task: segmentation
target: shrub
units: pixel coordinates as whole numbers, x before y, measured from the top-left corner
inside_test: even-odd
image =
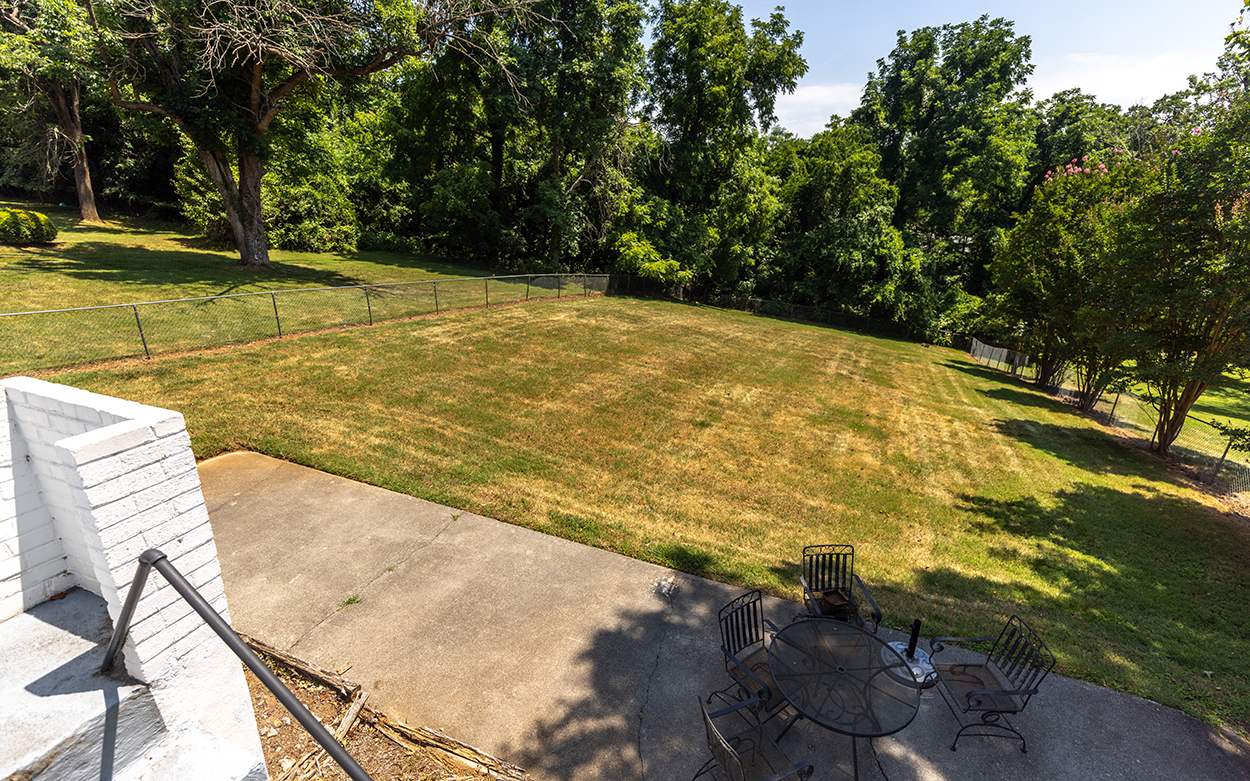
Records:
[[[45,214],[17,209],[0,209],[0,243],[17,246],[52,243],[59,233],[52,221]]]

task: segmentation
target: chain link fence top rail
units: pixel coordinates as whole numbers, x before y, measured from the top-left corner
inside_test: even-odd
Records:
[[[1171,453],[1193,467],[1210,483],[1218,479],[1234,492],[1250,492],[1250,454],[1229,450],[1227,440],[1208,421],[1190,415],[1171,448]],[[1144,442],[1153,442],[1158,415],[1156,407],[1146,397],[1127,391],[1120,394],[1103,394],[1089,413],[1104,422],[1115,426]],[[970,356],[979,362],[1023,378],[1030,356],[985,344],[972,337],[968,351]],[[1075,397],[1075,391],[1061,386],[1054,395],[1065,398]]]
[[[218,296],[45,311],[0,314],[0,376],[120,358],[131,358],[235,344],[341,326],[356,326],[416,316],[543,298],[580,297],[603,294],[609,291],[611,279],[604,274],[546,274],[482,277],[232,294]]]

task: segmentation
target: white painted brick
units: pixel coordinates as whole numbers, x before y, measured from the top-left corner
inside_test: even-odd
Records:
[[[180,434],[185,434],[186,430],[185,420],[183,415],[175,412],[171,415],[154,420],[151,425],[156,435],[162,438]]]
[[[79,465],[122,453],[149,443],[156,441],[156,436],[151,427],[135,423],[123,423],[62,440],[59,445],[72,453],[74,457],[74,463]]]
[[[159,484],[166,479],[164,471],[159,464],[152,464],[147,467],[121,475],[111,480],[83,488],[83,493],[92,507],[99,507],[126,496]]]
[[[202,493],[201,486],[197,485],[194,489],[174,498],[173,503],[176,512],[181,515],[191,512],[199,508],[205,508],[205,516],[207,517],[204,498]]]
[[[188,608],[188,613],[180,617],[173,624],[168,624],[158,632],[141,641],[137,641],[136,645],[140,659],[146,664],[161,653],[192,633],[199,627],[204,625],[203,620],[196,614]]]
[[[28,430],[32,429],[39,430],[46,430],[50,429],[50,419],[48,413],[43,409],[36,405],[26,405],[17,408],[15,411],[19,422],[19,427]]]
[[[68,572],[67,562],[64,557],[59,556],[36,566],[24,568],[22,572],[23,582],[32,584],[47,580],[51,580]]]
[[[81,484],[85,487],[89,487],[115,479],[131,471],[132,467],[119,456],[103,459],[87,464],[79,465],[76,471]]]
[[[137,507],[142,510],[163,503],[171,503],[171,508],[175,498],[199,488],[198,474],[194,470],[172,478],[166,478],[160,482],[148,488],[142,488],[137,491],[135,497]]]
[[[78,420],[60,413],[51,411],[48,413],[49,425],[49,429],[59,434],[62,438],[80,435],[92,430],[84,421]]]
[[[124,569],[128,563],[133,563],[137,566],[139,556],[151,546],[147,546],[142,535],[137,535],[129,539],[108,546],[105,552],[106,564],[109,571],[114,572]]]
[[[121,459],[132,469],[136,469],[141,466],[163,460],[181,453],[189,449],[189,438],[185,435],[179,436],[166,437],[143,447],[134,449],[120,455]]]
[[[192,585],[198,589],[206,589],[216,580],[221,580],[222,574],[221,575],[220,563],[218,559],[214,559],[189,573],[184,573],[184,575]]]
[[[180,572],[187,572],[195,570],[217,557],[215,546],[211,541],[185,553],[176,560],[171,559]]]
[[[135,503],[132,497],[128,496],[110,504],[94,508],[92,514],[101,532],[114,524],[126,521],[135,515]]]
[[[32,548],[56,542],[60,542],[54,526],[50,524],[46,524],[22,530],[17,534],[17,544],[23,548]],[[17,524],[15,519],[12,523],[13,530],[17,531]]]
[[[13,594],[0,594],[0,622],[6,620],[24,612],[25,608],[23,601],[22,593],[19,591]]]
[[[5,517],[0,515],[0,544],[11,540],[16,541],[19,534],[18,520],[15,514]]]
[[[196,465],[194,454],[188,447],[179,450],[179,452],[168,457],[162,463],[168,475],[173,476],[188,472],[196,472]]]
[[[159,611],[146,612],[142,618],[137,613],[132,619],[130,631],[130,636],[138,648],[143,648],[150,639],[157,636],[168,627]]]
[[[59,538],[54,537],[50,540],[38,545],[28,545],[23,542],[20,546],[19,556],[24,571],[30,571],[51,561],[66,558],[64,547]]]
[[[205,524],[187,530],[184,517],[176,517],[167,523],[145,530],[142,535],[148,547],[161,549],[172,560],[212,539],[212,529]]]
[[[60,463],[60,458],[54,445],[49,442],[42,441],[38,439],[26,439],[28,453],[31,458],[37,462],[50,463]]]

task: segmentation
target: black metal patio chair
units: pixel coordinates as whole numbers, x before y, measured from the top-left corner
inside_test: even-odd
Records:
[[[761,718],[770,718],[789,705],[774,683],[768,661],[767,644],[769,635],[779,631],[776,625],[764,617],[761,591],[755,590],[734,599],[720,610],[718,616],[726,671],[740,690],[740,699],[754,698],[758,701],[753,707],[762,713]]]
[[[809,614],[828,617],[852,623],[862,628],[868,628],[865,615],[871,623],[871,630],[875,635],[882,619],[882,613],[862,580],[854,571],[854,549],[852,545],[830,544],[804,547],[800,582],[804,591],[804,602]]]
[[[1030,627],[1013,614],[997,638],[992,636],[972,638],[936,637],[929,640],[934,671],[930,676],[961,726],[950,748],[955,751],[958,740],[965,735],[1020,739],[1022,752],[1027,753],[1027,745],[1023,735],[1010,724],[1007,715],[1021,713],[1056,662],[1054,655]],[[981,664],[938,663],[935,657],[951,642],[990,642],[994,643]]]
[[[699,703],[705,727],[708,748],[712,756],[695,775],[694,780],[706,775],[717,781],[780,781],[793,778],[804,781],[812,776],[815,767],[809,762],[790,762],[766,726],[767,722],[760,721],[755,714],[759,707],[758,698],[752,697],[742,701],[728,700],[728,706],[710,713],[702,698]]]

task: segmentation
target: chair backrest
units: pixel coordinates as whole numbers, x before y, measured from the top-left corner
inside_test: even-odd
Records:
[[[765,641],[762,595],[758,589],[736,598],[721,609],[718,616],[721,629],[722,644],[731,653],[737,655],[745,648]]]
[[[746,775],[742,760],[737,752],[728,742],[715,725],[707,710],[706,705],[700,697],[700,705],[706,730],[708,747],[716,763],[726,775],[730,781],[745,781]]]
[[[988,655],[987,661],[995,666],[1011,687],[1016,690],[1037,689],[1057,661],[1055,656],[1031,628],[1017,616],[1013,615],[1006,624]],[[1022,696],[1021,707],[1028,702],[1029,696]]]
[[[852,545],[831,544],[807,546],[803,552],[803,576],[809,588],[816,592],[837,589],[850,593],[854,571],[853,561],[854,557],[854,549]]]

